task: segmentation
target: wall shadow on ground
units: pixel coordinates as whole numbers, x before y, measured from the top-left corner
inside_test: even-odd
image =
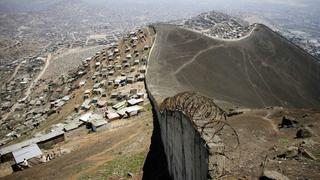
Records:
[[[163,143],[161,137],[161,133],[160,126],[158,121],[157,114],[155,111],[154,105],[152,101],[151,100],[153,115],[153,127],[154,125],[153,133],[151,139],[151,143],[147,157],[144,164],[143,171],[144,171],[142,179],[145,180],[171,180],[168,169],[168,166],[164,149]]]

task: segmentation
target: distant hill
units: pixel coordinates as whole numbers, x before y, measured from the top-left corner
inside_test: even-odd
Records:
[[[198,33],[194,32],[171,25],[156,25],[155,28],[157,32],[155,45],[151,54],[148,70],[147,78],[151,91],[155,92],[156,96],[166,97],[174,95],[178,92],[188,90],[198,91],[213,98],[252,108],[259,108],[269,106],[280,106],[292,108],[320,108],[320,62],[304,51],[263,25],[258,25],[249,37],[241,40],[229,41],[216,40]]]

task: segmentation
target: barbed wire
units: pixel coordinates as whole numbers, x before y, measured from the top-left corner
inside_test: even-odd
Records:
[[[225,111],[216,104],[212,98],[207,97],[195,92],[188,92],[177,93],[175,96],[166,98],[160,106],[160,113],[162,114],[168,111],[174,112],[177,111],[181,112],[188,117],[193,125],[199,132],[201,137],[205,140],[206,144],[205,145],[208,150],[207,144],[212,143],[210,142],[217,143],[213,141],[217,137],[221,138],[219,137],[229,134],[233,134],[236,141],[223,142],[224,147],[223,152],[211,152],[212,154],[216,154],[223,155],[227,160],[240,162],[240,158],[241,154],[239,146],[240,142],[239,137],[236,131],[227,121],[227,112]],[[227,154],[238,151],[238,157],[234,158],[235,154],[231,158]],[[225,174],[219,174],[220,177]]]

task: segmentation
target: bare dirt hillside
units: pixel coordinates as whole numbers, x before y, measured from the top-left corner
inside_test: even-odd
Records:
[[[43,79],[47,79],[49,78],[53,79],[58,77],[62,74],[66,74],[71,70],[75,69],[81,64],[83,60],[92,56],[98,51],[102,49],[105,46],[93,46],[95,47],[83,48],[77,48],[69,49],[65,51],[60,54],[54,55],[52,60],[51,63],[50,67],[44,74]]]
[[[172,96],[179,92],[187,90],[198,91],[208,96],[242,106],[258,108],[270,106],[277,106],[301,108],[320,108],[320,62],[304,51],[263,25],[257,25],[251,34],[247,37],[240,40],[228,41],[216,40],[198,33],[194,32],[171,25],[156,25],[155,27],[157,34],[155,43],[150,58],[147,77],[149,86],[154,93],[164,97]]]

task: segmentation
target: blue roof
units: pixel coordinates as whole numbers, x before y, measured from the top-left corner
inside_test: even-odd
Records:
[[[13,151],[12,153],[16,163],[20,163],[24,161],[24,159],[28,160],[35,157],[42,155],[42,153],[40,149],[36,144],[32,144],[32,145],[25,147],[16,151]]]

